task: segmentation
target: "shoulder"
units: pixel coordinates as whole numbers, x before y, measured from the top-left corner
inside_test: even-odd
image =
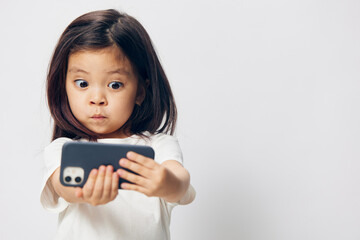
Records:
[[[61,138],[58,138],[52,141],[46,148],[46,149],[51,148],[58,146],[62,146],[63,144],[67,142],[74,141],[73,139],[64,137],[59,137]]]
[[[150,144],[153,149],[154,149],[155,153],[155,160],[160,163],[161,163],[167,160],[175,160],[181,163],[182,163],[182,158],[183,158],[181,149],[177,138],[174,136],[162,133],[158,133],[160,134],[156,134],[149,136],[150,140]]]
[[[45,147],[43,154],[43,157],[45,165],[45,169],[52,174],[55,169],[60,165],[62,149],[62,147],[66,142],[73,141],[72,139],[63,137],[53,140],[49,145]]]
[[[45,147],[44,153],[45,155],[50,154],[54,152],[56,152],[61,151],[62,147],[66,142],[73,141],[72,139],[64,137],[60,137],[62,138],[58,138],[52,141],[49,145]]]
[[[175,136],[164,133],[157,133],[159,134],[148,135],[152,144],[167,143],[178,143],[178,141],[176,137]]]

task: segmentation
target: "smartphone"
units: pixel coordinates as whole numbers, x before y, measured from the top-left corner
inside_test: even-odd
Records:
[[[149,146],[122,144],[114,144],[91,142],[67,142],[62,146],[62,151],[60,171],[60,181],[62,185],[74,187],[83,187],[86,182],[90,172],[94,168],[98,169],[102,165],[109,166],[107,165],[112,165],[115,171],[121,168],[125,169],[119,165],[119,160],[126,157],[127,152],[132,151],[152,159],[154,159],[155,155],[153,148]],[[129,182],[121,178],[119,180],[119,190],[122,182]],[[127,169],[126,169],[128,171],[133,172]]]

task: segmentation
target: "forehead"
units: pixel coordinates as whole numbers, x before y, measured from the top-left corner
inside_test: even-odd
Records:
[[[126,56],[121,49],[115,46],[110,46],[112,47],[108,47],[100,49],[92,49],[80,50],[70,54],[68,60],[68,72],[70,72],[74,69],[81,69],[87,71],[112,71],[118,69],[122,69],[127,72],[133,73],[133,69],[131,64],[129,60]]]

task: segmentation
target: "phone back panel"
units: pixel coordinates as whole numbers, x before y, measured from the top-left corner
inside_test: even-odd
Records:
[[[63,186],[83,187],[91,170],[95,168],[97,169],[102,165],[112,165],[115,171],[120,168],[119,161],[122,158],[126,158],[127,152],[132,151],[147,157],[154,159],[155,154],[153,149],[148,146],[121,144],[113,144],[90,142],[68,142],[63,145],[62,151],[60,173],[60,181]],[[119,189],[122,183],[127,181],[121,178],[119,180]],[[126,169],[126,170],[131,172],[130,170]]]

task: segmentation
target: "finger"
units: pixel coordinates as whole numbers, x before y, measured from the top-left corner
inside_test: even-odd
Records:
[[[106,166],[104,170],[103,187],[103,192],[102,190],[101,197],[104,199],[109,198],[111,194],[112,175],[113,171],[113,168],[110,164],[109,166]]]
[[[146,167],[151,169],[156,167],[158,165],[153,159],[149,158],[137,153],[130,151],[126,155],[128,159],[138,163]]]
[[[122,158],[119,163],[121,167],[126,168],[140,175],[145,177],[149,177],[150,175],[150,170],[148,168],[141,165],[136,162],[123,158]]]
[[[121,186],[122,189],[127,190],[131,190],[139,192],[145,194],[146,196],[150,196],[150,195],[146,188],[145,188],[141,186],[129,183],[122,183]]]
[[[146,184],[148,180],[145,178],[139,175],[134,174],[127,171],[123,169],[119,169],[117,172],[120,177],[133,183],[137,185],[144,186],[146,186]]]
[[[115,172],[113,172],[112,175],[111,196],[112,201],[117,196],[118,192],[119,177],[117,173]]]
[[[86,199],[90,198],[92,195],[96,179],[98,173],[97,169],[93,169],[90,173],[86,183],[85,184],[83,188],[83,197]]]
[[[94,199],[101,199],[102,197],[103,192],[104,188],[104,180],[106,171],[106,167],[102,165],[101,165],[98,172],[98,176],[97,176],[94,188],[93,193],[91,197]]]
[[[109,199],[111,197],[112,185],[113,167],[110,165],[106,167],[106,171],[104,181],[104,190],[102,196],[105,199]]]

